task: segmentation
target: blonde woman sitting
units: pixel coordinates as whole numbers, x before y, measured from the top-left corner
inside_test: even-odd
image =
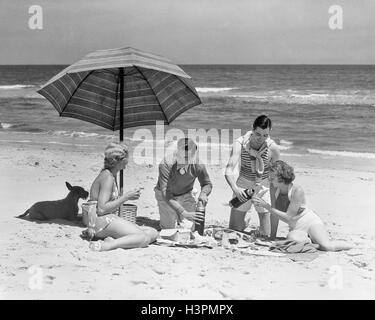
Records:
[[[88,230],[91,235],[104,240],[94,241],[90,242],[90,248],[95,251],[106,251],[118,248],[122,248],[126,249],[130,248],[145,247],[156,240],[158,233],[154,228],[146,227],[141,227],[118,216],[118,211],[121,205],[129,200],[137,200],[140,196],[140,189],[134,189],[122,195],[119,195],[116,179],[116,175],[120,170],[125,169],[128,162],[128,147],[113,143],[111,143],[106,147],[105,152],[104,167],[92,184],[90,191],[90,200],[97,201],[97,216],[94,227]]]
[[[329,251],[334,251],[347,250],[353,247],[344,242],[331,240],[327,231],[320,217],[313,211],[306,206],[306,201],[304,192],[301,186],[292,183],[295,178],[294,169],[283,161],[279,160],[271,165],[270,180],[276,189],[276,199],[274,208],[258,196],[254,196],[252,200],[254,204],[264,208],[273,215],[276,215],[281,220],[289,225],[289,232],[287,239],[299,242],[303,242],[310,239],[313,243],[318,244],[320,250]]]

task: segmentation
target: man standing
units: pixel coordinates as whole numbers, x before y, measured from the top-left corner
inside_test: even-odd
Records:
[[[197,146],[193,140],[188,138],[182,138],[177,143],[177,149],[172,158],[165,157],[163,161],[159,164],[159,175],[157,184],[155,188],[155,197],[158,203],[160,218],[160,225],[162,229],[168,229],[175,228],[184,218],[198,223],[204,220],[203,213],[195,212],[196,206],[192,191],[197,177],[201,186],[201,191],[198,200],[202,201],[205,206],[212,189],[212,184],[204,164],[199,163],[196,157]]]
[[[245,189],[254,189],[266,202],[270,203],[270,194],[269,190],[271,187],[271,197],[274,197],[274,193],[273,188],[269,181],[270,163],[279,159],[280,153],[275,142],[270,137],[270,133],[272,125],[271,120],[265,115],[261,115],[255,119],[252,128],[254,130],[248,132],[236,140],[233,145],[230,158],[226,168],[225,177],[233,192],[233,196],[237,197],[243,204],[237,208],[232,208],[230,216],[229,228],[240,231],[242,231],[246,228],[245,219],[246,214],[251,208],[253,202],[247,201]],[[255,209],[258,213],[260,224],[259,230],[260,236],[270,236],[275,239],[278,225],[278,218],[271,217],[271,225],[269,213],[264,208],[255,206]],[[237,172],[235,170],[239,164],[239,174],[236,181]]]

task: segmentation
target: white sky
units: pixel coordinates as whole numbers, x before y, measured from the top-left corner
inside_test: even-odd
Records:
[[[375,0],[370,0],[0,0],[0,64],[70,64],[78,60],[87,53],[95,50],[128,46],[163,55],[180,64],[209,64],[213,63],[242,64],[286,64],[290,63],[375,64]],[[343,30],[331,30],[328,25],[330,5],[340,4],[343,9]],[[31,5],[40,5],[43,10],[43,30],[29,30],[28,23],[30,16],[28,10]]]

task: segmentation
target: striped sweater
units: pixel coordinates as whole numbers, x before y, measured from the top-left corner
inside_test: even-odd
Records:
[[[240,168],[239,177],[251,181],[255,181],[257,177],[255,168],[253,168],[253,163],[252,158],[249,153],[249,140],[252,133],[250,130],[246,134],[238,138],[236,141],[241,144]],[[264,170],[263,174],[259,178],[261,180],[268,179],[269,175],[270,167],[270,152],[269,148],[274,142],[270,137],[266,141],[266,151],[260,156],[263,160],[264,164]]]

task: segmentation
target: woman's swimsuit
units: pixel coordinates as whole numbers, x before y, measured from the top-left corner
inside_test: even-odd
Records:
[[[301,205],[296,215],[292,217],[288,224],[289,224],[289,231],[298,230],[308,233],[311,226],[318,224],[324,225],[321,219],[315,212],[308,208],[304,205]],[[291,196],[292,194],[293,184],[290,184],[289,189],[287,195],[280,192],[279,187],[276,191],[275,196],[276,197],[275,206],[276,209],[286,213],[288,209],[290,202]]]
[[[119,213],[119,209],[117,209],[111,213],[106,214],[99,216],[97,216],[95,223],[94,229],[96,234],[101,231],[108,227],[109,224],[114,220],[119,218],[118,213]],[[114,181],[114,186],[113,191],[109,200],[110,201],[112,201],[118,199],[119,195],[117,184],[115,179]]]

